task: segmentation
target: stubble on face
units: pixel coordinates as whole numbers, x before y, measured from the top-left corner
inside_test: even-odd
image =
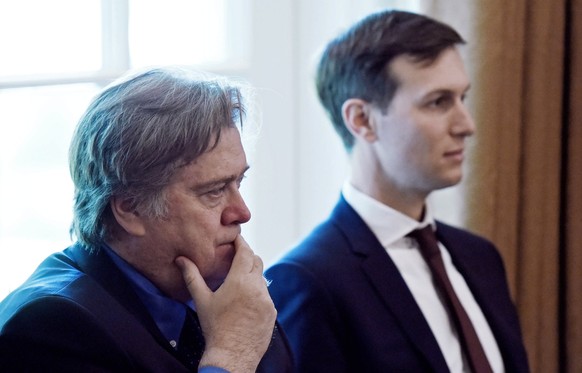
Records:
[[[163,219],[142,217],[147,233],[137,241],[129,257],[129,262],[165,293],[173,298],[183,300],[188,293],[180,271],[174,261],[179,256],[185,256],[195,264],[211,289],[219,287],[230,268],[234,254],[233,242],[240,233],[240,225],[250,219],[250,214],[239,193],[240,184],[248,167],[238,130],[234,128],[223,129],[218,144],[189,164],[179,169],[177,173],[165,190],[168,212]]]

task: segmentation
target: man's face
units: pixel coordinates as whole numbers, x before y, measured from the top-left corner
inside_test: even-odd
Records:
[[[139,262],[133,264],[170,296],[185,299],[189,297],[180,273],[174,262],[176,257],[185,256],[194,262],[210,288],[215,289],[219,287],[229,270],[234,254],[233,240],[241,233],[240,224],[247,222],[251,216],[249,211],[239,192],[240,184],[248,167],[238,130],[234,128],[223,129],[217,146],[203,154],[191,163],[179,170],[166,189],[168,213],[164,219],[143,219],[146,233],[141,239]]]
[[[393,60],[390,65],[392,74],[400,84],[388,108],[372,108],[370,116],[376,125],[377,140],[372,144],[381,168],[379,178],[398,190],[415,193],[424,197],[434,190],[457,184],[461,179],[466,137],[472,135],[475,129],[473,121],[464,104],[464,99],[470,84],[461,57],[456,48],[449,48],[442,52],[435,62],[428,66],[414,62],[409,56],[400,56]]]

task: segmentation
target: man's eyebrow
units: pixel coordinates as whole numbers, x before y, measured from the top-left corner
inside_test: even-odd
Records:
[[[453,95],[457,94],[458,91],[456,89],[446,88],[438,88],[436,89],[428,92],[423,96],[426,97],[437,95]],[[462,94],[466,94],[471,88],[471,85],[469,84],[462,90]]]
[[[195,185],[193,189],[199,190],[210,189],[215,186],[219,185],[226,184],[233,182],[243,177],[246,172],[251,168],[248,164],[240,174],[226,176]]]

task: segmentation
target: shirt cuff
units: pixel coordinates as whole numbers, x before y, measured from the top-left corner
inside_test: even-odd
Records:
[[[205,366],[200,368],[199,367],[198,373],[230,373],[229,371],[219,367],[211,366]]]

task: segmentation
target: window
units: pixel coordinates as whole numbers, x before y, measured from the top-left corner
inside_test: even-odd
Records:
[[[71,244],[68,232],[72,216],[72,201],[73,189],[68,170],[67,151],[76,122],[91,99],[103,86],[129,69],[148,65],[167,64],[193,65],[211,71],[243,74],[247,61],[245,54],[248,17],[244,17],[247,1],[233,0],[168,0],[163,2],[152,0],[20,0],[0,3],[0,132],[0,298],[19,285],[48,254],[64,249]]]
[[[340,30],[366,14],[386,7],[419,10],[421,0],[347,0],[300,2],[293,0],[53,0],[0,1],[0,169],[0,298],[19,285],[48,254],[61,250],[70,244],[68,230],[72,215],[72,187],[68,171],[67,152],[73,128],[91,98],[106,84],[130,68],[169,63],[195,66],[201,69],[245,79],[258,89],[256,96],[262,127],[253,148],[246,148],[251,168],[243,185],[243,193],[254,218],[242,227],[245,238],[268,266],[284,251],[328,215],[339,194],[347,163],[341,143],[315,97],[312,79],[314,58],[321,47]]]
[[[92,0],[80,2],[68,0],[40,1],[22,0],[24,1],[4,2],[0,3],[0,48],[2,55],[0,62],[0,77],[4,79],[12,77],[17,80],[27,76],[38,76],[60,74],[69,74],[95,71],[100,68],[101,55],[100,12],[100,0]]]

